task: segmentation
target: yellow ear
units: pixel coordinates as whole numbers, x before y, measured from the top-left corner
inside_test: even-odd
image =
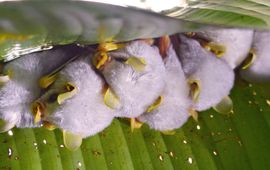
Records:
[[[53,75],[49,75],[42,77],[39,81],[39,86],[44,89],[45,89],[55,82],[56,78],[57,78],[57,74],[51,74]]]
[[[163,96],[159,96],[154,103],[150,106],[148,108],[146,111],[147,113],[151,112],[159,107],[163,101],[164,96],[163,98]]]
[[[74,134],[65,130],[63,130],[63,139],[65,147],[70,150],[73,151],[77,150],[80,146],[82,142],[82,137],[80,135]]]
[[[63,93],[58,95],[57,100],[58,104],[60,104],[60,105],[65,101],[68,99],[72,98],[72,97],[78,93],[77,87],[74,85],[70,83],[67,83],[65,87],[66,92]]]
[[[256,53],[255,49],[251,49],[249,52],[248,56],[247,57],[244,61],[242,65],[242,69],[246,69],[250,67],[254,62],[256,59]]]
[[[108,88],[105,93],[104,97],[104,101],[105,105],[112,109],[117,109],[115,108],[119,107],[120,103],[118,98],[110,88]]]
[[[16,123],[14,122],[10,122],[0,119],[0,133],[6,132],[14,127]]]
[[[201,89],[201,84],[200,80],[194,80],[190,79],[189,81],[188,79],[188,85],[189,83],[191,95],[193,102],[197,102],[198,101]]]
[[[128,61],[125,61],[125,64],[127,64],[131,66],[132,66],[132,67],[135,71],[140,72],[144,71],[146,64],[146,62],[144,58],[135,57],[131,57],[126,60]]]
[[[208,44],[204,45],[204,48],[213,53],[218,57],[222,57],[225,53],[226,51],[226,47],[223,45],[217,43],[209,42],[211,43],[206,43]]]
[[[221,100],[223,101],[220,101],[217,105],[212,108],[219,113],[224,114],[228,114],[232,112],[233,110],[233,103],[230,97],[228,96],[225,97]]]
[[[93,58],[92,57],[92,61],[93,65],[97,68],[95,69],[100,69],[104,64],[105,66],[105,64],[109,59],[109,58],[106,52],[98,52],[98,54],[97,52]]]

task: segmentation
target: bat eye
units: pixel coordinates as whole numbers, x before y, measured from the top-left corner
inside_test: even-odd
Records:
[[[127,59],[119,57],[115,57],[115,59],[114,57],[115,61],[123,63],[127,61]]]
[[[54,93],[51,95],[50,96],[48,99],[48,103],[55,103],[53,102],[57,101],[58,94],[56,93]]]

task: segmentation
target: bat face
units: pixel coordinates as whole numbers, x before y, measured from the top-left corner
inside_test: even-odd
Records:
[[[2,73],[0,77],[0,110],[5,110],[6,112],[0,113],[0,117],[7,121],[6,117],[9,117],[5,114],[12,114],[17,119],[14,119],[15,123],[18,127],[30,127],[35,126],[33,121],[32,115],[30,111],[30,103],[37,99],[41,94],[41,89],[38,82],[41,76],[48,73],[52,71],[71,58],[74,54],[73,50],[68,49],[64,48],[65,49],[55,49],[50,51],[46,51],[37,53],[29,54],[14,60],[4,65]],[[11,110],[16,107],[16,110],[11,113],[7,110]]]
[[[242,77],[248,81],[252,82],[265,83],[269,83],[270,81],[270,72],[269,74],[270,66],[270,61],[269,57],[270,47],[270,32],[264,32],[256,31],[254,35],[254,40],[252,46],[252,50],[251,50],[249,55],[245,61],[246,61],[251,65],[247,67],[242,69],[240,73]]]
[[[234,73],[227,63],[219,59],[210,52],[201,47],[199,43],[194,40],[188,38],[184,38],[180,37],[181,41],[179,53],[180,58],[181,62],[183,60],[186,62],[182,62],[183,68],[187,67],[186,71],[187,70],[193,70],[188,72],[187,77],[190,84],[192,96],[194,103],[194,108],[199,111],[202,111],[214,106],[221,102],[224,97],[228,95],[230,91],[233,86],[234,80]],[[194,60],[198,60],[195,58],[200,58],[201,61],[195,65],[188,63]],[[189,49],[196,49],[195,52],[189,51]],[[187,46],[188,48],[184,47]]]
[[[35,115],[38,111],[42,112],[41,119],[45,122],[52,124],[64,130],[81,136],[82,137],[87,137],[95,134],[101,131],[110,124],[114,116],[113,111],[104,104],[102,92],[104,84],[103,80],[95,72],[90,64],[90,59],[85,57],[80,57],[79,59],[69,64],[62,70],[58,74],[56,80],[48,90],[36,103],[38,107],[33,107]]]
[[[177,57],[175,52],[171,46],[168,50],[166,58],[164,60],[166,71],[166,84],[162,94],[163,100],[157,108],[151,112],[145,113],[138,118],[139,120],[148,124],[151,128],[162,131],[166,131],[175,129],[181,127],[187,120],[189,116],[188,110],[191,105],[191,100],[189,96],[189,88],[183,71],[180,63]]]
[[[102,71],[106,81],[111,89],[116,95],[119,99],[120,103],[116,108],[118,114],[115,116],[124,117],[136,117],[140,115],[158,98],[164,87],[165,83],[165,69],[160,55],[157,48],[151,46],[141,41],[135,41],[130,43],[125,47],[119,50],[108,53],[112,60],[112,61],[106,64],[106,65]]]
[[[222,55],[221,53],[219,57],[228,63],[231,68],[233,69],[240,65],[246,57],[247,56],[252,43],[254,33],[253,30],[246,29],[224,28],[214,28],[201,32],[197,32],[198,36],[204,37],[209,40],[209,44],[208,47],[210,51],[214,51],[218,50],[219,47],[223,46]]]

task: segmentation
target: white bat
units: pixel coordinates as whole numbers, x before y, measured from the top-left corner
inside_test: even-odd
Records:
[[[130,118],[138,116],[145,112],[148,107],[154,103],[161,93],[165,85],[165,68],[161,57],[157,48],[146,43],[142,41],[134,41],[127,44],[124,48],[109,53],[107,54],[111,57],[111,61],[107,63],[101,71],[105,79],[109,86],[109,89],[114,93],[116,97],[119,102],[115,104],[112,108],[116,109],[116,117],[126,117]]]
[[[40,77],[51,72],[56,69],[69,60],[75,55],[79,48],[69,46],[64,48],[58,48],[47,51],[40,52],[26,55],[7,63],[3,67],[2,76],[0,76],[0,119],[2,119],[3,125],[0,125],[0,131],[4,132],[16,125],[19,127],[31,127],[35,126],[33,121],[33,117],[30,110],[30,104],[41,95],[42,90],[39,86],[39,81]]]
[[[179,48],[179,56],[186,76],[187,76],[190,86],[191,90],[191,94],[194,102],[194,109],[200,111],[206,110],[217,105],[218,104],[223,101],[224,98],[229,95],[230,91],[233,86],[234,82],[234,73],[232,69],[227,63],[219,59],[212,53],[206,50],[195,40],[191,39],[179,34],[180,43]]]
[[[265,83],[269,83],[270,81],[270,32],[268,31],[256,31],[255,33],[253,42],[251,50],[247,60],[245,60],[243,68],[240,73],[243,78],[251,82]]]
[[[84,138],[94,135],[101,131],[109,125],[114,117],[114,111],[105,105],[103,101],[103,97],[104,81],[94,70],[91,65],[90,53],[87,57],[83,56],[65,66],[61,71],[57,73],[57,78],[47,91],[35,102],[33,110],[36,116],[41,116],[41,121],[48,123],[61,129],[64,131],[64,140],[67,147],[73,150],[80,146],[80,141]]]
[[[139,121],[147,123],[150,127],[150,128],[161,131],[170,131],[177,128],[181,127],[188,119],[189,115],[189,109],[191,106],[191,99],[189,95],[189,89],[182,67],[174,50],[170,45],[166,52],[166,56],[164,60],[165,67],[166,71],[166,84],[164,89],[161,95],[163,99],[160,104],[157,108],[138,117]]]
[[[209,50],[213,52],[219,57],[228,63],[231,68],[234,69],[242,63],[247,56],[252,43],[254,31],[249,29],[226,28],[209,28],[208,30],[196,33],[198,37],[201,37],[207,40],[209,42],[205,44],[205,47]]]

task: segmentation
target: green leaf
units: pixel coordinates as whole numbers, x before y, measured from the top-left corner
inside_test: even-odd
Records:
[[[193,23],[186,21],[177,20],[158,14],[142,10],[130,8],[126,8],[91,2],[73,1],[20,1],[16,2],[0,2],[0,60],[3,59],[7,61],[28,53],[50,47],[50,45],[63,45],[73,43],[84,45],[87,44],[94,44],[106,41],[125,41],[142,38],[159,37],[163,35],[176,33],[182,31],[196,30],[205,26],[197,23]],[[24,35],[24,39],[20,38]]]
[[[223,115],[211,110],[199,114],[199,120],[197,123],[191,119],[181,128],[177,130],[175,135],[164,135],[159,132],[151,130],[145,125],[141,129],[137,129],[132,133],[130,129],[128,121],[120,119],[114,120],[111,126],[97,135],[84,139],[81,147],[77,151],[72,152],[64,148],[61,130],[50,131],[43,129],[12,129],[13,137],[8,133],[0,134],[0,169],[48,169],[52,170],[69,169],[126,169],[198,169],[258,169],[263,170],[269,169],[270,165],[270,149],[269,145],[270,141],[270,107],[266,101],[270,99],[270,91],[267,85],[262,85],[250,84],[238,79],[231,95],[234,105],[234,113],[230,115]]]
[[[177,8],[170,10],[164,12],[165,15],[171,16],[180,19],[207,24],[213,24],[221,26],[243,27],[247,28],[270,29],[270,5],[269,1],[265,1],[263,0],[259,1],[247,0],[202,0],[200,1],[190,1],[188,6],[184,8]]]

